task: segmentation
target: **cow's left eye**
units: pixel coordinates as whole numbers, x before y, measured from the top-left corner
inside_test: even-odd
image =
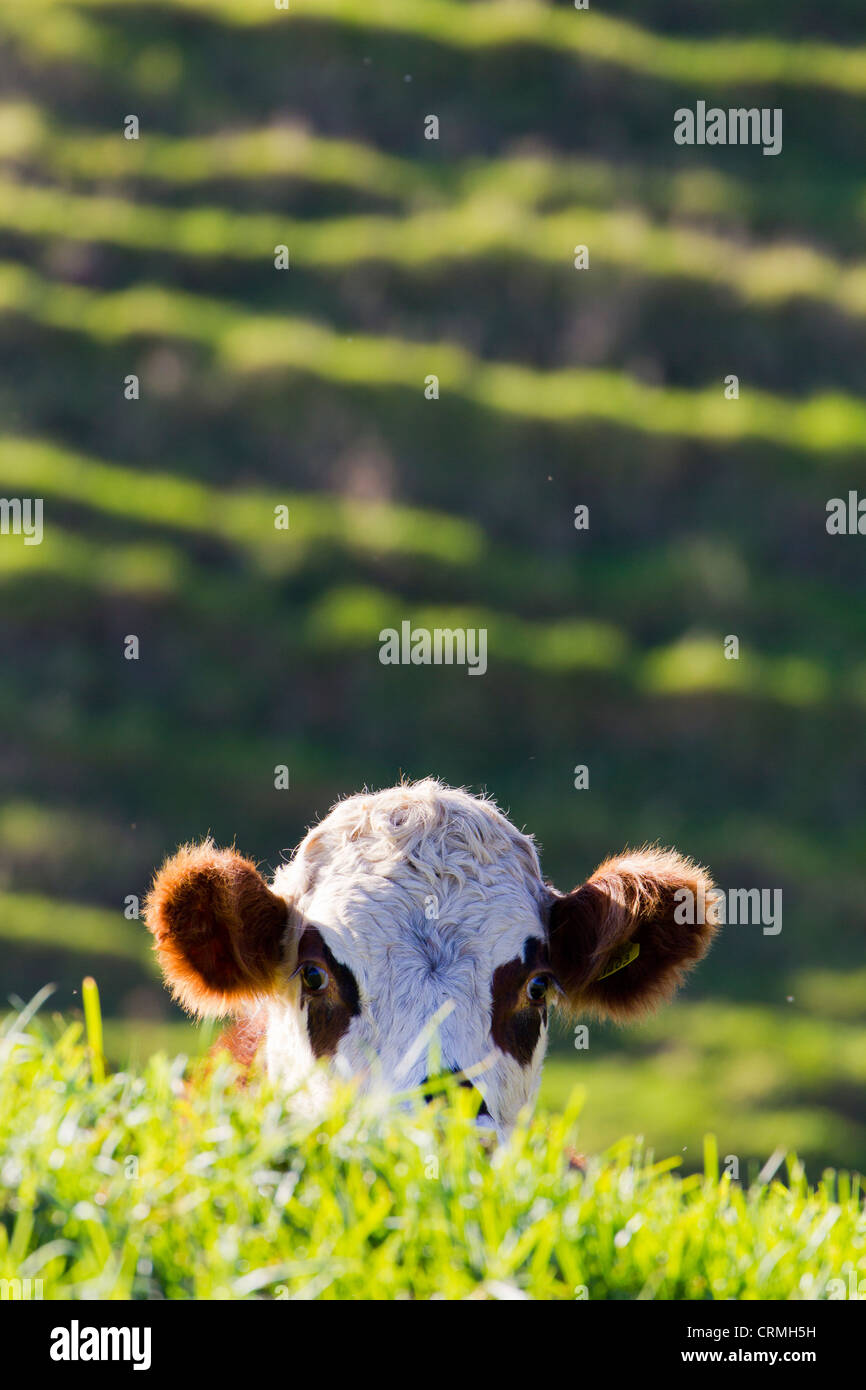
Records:
[[[311,994],[321,994],[328,988],[329,978],[327,972],[320,966],[312,961],[303,965],[300,973],[303,986]]]
[[[531,1003],[536,1004],[541,1004],[546,1001],[550,987],[550,976],[546,975],[536,975],[527,982],[526,989],[527,996]]]

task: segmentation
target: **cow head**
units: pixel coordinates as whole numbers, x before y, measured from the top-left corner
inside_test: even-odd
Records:
[[[711,885],[701,869],[672,851],[645,849],[609,859],[583,884],[564,896],[543,882],[534,843],[512,825],[494,804],[430,780],[341,800],[267,885],[253,863],[210,842],[181,849],[157,874],[147,905],[147,918],[166,980],[183,1006],[198,1016],[234,1015],[241,1050],[251,1051],[260,1033],[269,1074],[294,1086],[313,1072],[316,1059],[329,1058],[332,1071],[401,1093],[428,1081],[428,1043],[435,1032],[443,1070],[469,1077],[482,1097],[480,1120],[504,1134],[537,1091],[547,1038],[549,1006],[627,1023],[671,997],[684,975],[707,951],[714,928],[712,920],[687,926],[677,911],[677,890],[706,894]]]

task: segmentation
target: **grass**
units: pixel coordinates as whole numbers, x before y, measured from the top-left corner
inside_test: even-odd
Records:
[[[50,281],[17,264],[0,262],[0,314],[16,314],[46,326],[110,342],[152,337],[173,338],[203,345],[229,372],[272,376],[293,373],[319,378],[342,390],[398,388],[415,392],[422,408],[435,408],[423,396],[428,374],[438,376],[442,397],[450,395],[507,421],[520,419],[564,427],[593,421],[646,436],[668,436],[722,445],[757,439],[820,457],[861,447],[866,436],[866,406],[860,399],[840,391],[816,393],[801,402],[754,388],[734,400],[725,399],[722,373],[717,383],[699,390],[651,386],[622,371],[580,368],[541,371],[518,363],[488,362],[452,342],[421,343],[389,336],[366,334],[346,335],[317,320],[243,312],[230,303],[152,284],[108,293]],[[262,265],[271,252],[263,244]]]
[[[192,185],[213,179],[253,180],[290,177],[357,190],[380,199],[434,195],[440,183],[456,184],[461,171],[450,171],[447,181],[433,168],[418,167],[410,160],[384,154],[360,142],[317,136],[300,126],[274,126],[242,131],[229,129],[210,136],[178,137],[151,134],[146,142],[119,141],[115,134],[105,134],[83,129],[68,133],[36,105],[0,103],[0,160],[36,160],[40,168],[67,176],[90,179],[98,168],[101,177],[155,179],[171,184]],[[547,176],[555,177],[555,165]]]
[[[754,264],[741,241],[744,222],[752,235],[782,228],[785,240],[775,250],[807,232],[856,250],[858,233],[866,216],[866,183],[820,165],[807,180],[782,169],[769,187],[758,177],[736,177],[718,168],[650,166],[538,152],[497,157],[426,161],[385,153],[369,143],[329,137],[298,124],[263,125],[237,130],[232,125],[212,134],[185,137],[149,131],[146,140],[126,141],[111,133],[83,127],[71,130],[35,103],[0,102],[0,163],[20,173],[93,183],[96,170],[102,187],[107,179],[145,183],[151,196],[163,199],[174,190],[220,182],[226,197],[258,184],[284,192],[289,179],[384,202],[406,210],[447,206],[478,198],[508,202],[525,213],[582,204],[584,214],[598,207],[632,209],[632,238],[642,225],[633,213],[638,206],[662,222],[712,218],[715,226],[733,228],[740,238],[734,255],[727,240],[713,245],[712,277],[759,299],[764,286],[757,276],[741,276],[741,267]],[[817,284],[781,280],[774,272],[767,290],[821,297]],[[850,268],[823,258],[823,269],[847,274]],[[538,257],[538,247],[524,239],[520,254]],[[656,274],[656,262],[643,255],[641,272]],[[456,255],[460,248],[436,246],[436,254]],[[838,287],[829,297],[845,309]],[[608,248],[595,246],[596,257]]]
[[[0,436],[0,474],[7,486],[19,483],[134,525],[143,524],[214,537],[227,544],[243,548],[250,561],[270,573],[297,568],[300,557],[327,544],[355,552],[417,557],[424,562],[471,566],[481,559],[485,540],[481,528],[468,519],[419,508],[284,490],[275,493],[215,488],[201,482],[161,471],[148,472],[74,454],[53,444],[21,437]],[[289,508],[288,525],[282,529],[275,524],[279,507]],[[5,555],[0,565],[14,563]]]
[[[490,546],[482,532],[429,513],[429,529],[400,524],[398,508],[335,499],[331,508],[306,494],[297,509],[283,493],[292,515],[290,541],[269,545],[271,516],[265,503],[258,507],[259,548],[216,514],[218,494],[210,494],[215,516],[210,535],[242,550],[250,569],[236,571],[230,583],[211,567],[193,562],[178,544],[152,541],[121,544],[91,538],[56,524],[50,526],[50,547],[7,546],[0,550],[0,585],[27,585],[32,600],[38,579],[95,594],[131,594],[147,598],[171,595],[179,610],[209,621],[226,633],[254,606],[263,619],[279,620],[287,609],[275,584],[284,576],[332,582],[320,595],[323,645],[328,645],[329,621],[342,628],[344,607],[371,615],[362,643],[376,643],[376,613],[404,616],[405,601],[386,591],[344,591],[338,580],[350,577],[352,561],[367,562],[378,577],[392,558],[418,583],[429,579],[433,569],[459,593],[469,584],[472,554],[484,564],[483,581],[499,621],[512,629],[500,653],[512,662],[549,669],[578,669],[587,665],[625,670],[615,659],[637,643],[627,629],[639,625],[651,603],[667,604],[679,568],[684,571],[693,554],[659,547],[621,561],[629,581],[642,586],[638,599],[601,563],[585,560],[578,575],[557,557],[539,556],[532,570],[519,552]],[[699,642],[693,635],[647,654],[643,683],[650,690],[717,690],[816,706],[832,691],[833,702],[863,703],[866,669],[861,662],[844,671],[835,657],[840,631],[850,641],[861,639],[863,612],[847,604],[842,591],[791,583],[782,591],[769,575],[753,575],[742,611],[755,624],[761,599],[790,625],[808,609],[815,626],[809,637],[818,650],[803,650],[796,665],[785,655],[781,621],[769,662],[759,652],[768,635],[756,633],[748,675],[718,670],[718,642]],[[0,464],[5,482],[23,478],[32,463],[31,481],[42,496],[73,504],[82,500],[72,454],[55,449],[49,466],[37,468],[34,441],[27,441],[7,468],[7,443],[0,437]],[[522,610],[544,609],[558,577],[564,578],[556,597],[565,609],[579,605],[589,620],[517,624],[528,640],[519,642],[508,605],[517,602]],[[152,524],[207,534],[195,516],[172,518],[162,504],[171,498],[170,475],[151,475]],[[728,598],[699,590],[695,572],[685,576],[705,605],[702,626],[732,622]],[[92,505],[109,520],[115,514],[132,528],[145,523],[143,511],[113,512],[108,488]],[[602,639],[589,662],[573,640],[594,635]],[[249,495],[224,493],[228,510],[235,495],[252,520]],[[394,524],[381,546],[376,541],[391,515]],[[595,616],[603,605],[609,617],[602,625]],[[527,583],[518,590],[514,581],[527,573]],[[129,470],[139,489],[143,475]],[[533,660],[523,658],[530,638]]]
[[[113,1073],[100,1081],[79,1022],[34,1019],[32,1007],[6,1023],[0,1038],[0,1278],[42,1278],[45,1298],[601,1299],[811,1299],[831,1296],[830,1281],[866,1273],[866,1221],[858,1179],[828,1171],[813,1189],[793,1155],[783,1183],[768,1170],[746,1190],[722,1175],[714,1139],[704,1141],[704,1173],[680,1179],[674,1159],[655,1163],[636,1141],[623,1139],[579,1173],[567,1164],[570,1146],[580,1145],[578,1092],[559,1116],[543,1113],[519,1127],[510,1142],[489,1153],[474,1127],[470,1096],[459,1089],[443,1103],[398,1112],[340,1093],[319,1118],[304,1118],[299,1105],[275,1095],[265,1082],[237,1089],[228,1063],[191,1082],[185,1058],[152,1057],[142,1070]]]
[[[297,618],[309,656],[358,651],[378,652],[381,632],[409,619],[415,627],[433,629],[482,629],[489,635],[490,651],[500,665],[550,673],[601,672],[649,695],[715,694],[753,698],[794,707],[830,708],[842,701],[861,707],[866,701],[863,666],[841,675],[816,656],[750,652],[742,666],[724,661],[720,636],[694,633],[646,653],[634,653],[628,635],[612,623],[565,618],[543,623],[472,605],[408,605],[404,596],[367,585],[334,586],[320,593]],[[235,582],[221,606],[222,585],[201,583],[196,594],[195,570],[168,548],[142,545],[100,547],[59,532],[49,549],[10,549],[0,557],[0,582],[15,576],[47,576],[110,593],[176,594],[184,608],[224,619],[245,591]],[[267,555],[266,509],[261,508],[263,551]],[[276,547],[272,549],[276,569],[288,568]]]
[[[74,951],[83,949],[128,961],[145,969],[152,967],[149,942],[138,921],[125,921],[120,907],[117,912],[88,905],[46,898],[42,895],[0,891],[0,939],[7,948],[14,945],[40,948],[52,951]]]
[[[509,45],[533,45],[565,55],[610,64],[629,73],[688,86],[767,83],[858,94],[866,93],[866,50],[836,45],[786,41],[771,37],[751,39],[668,37],[623,20],[588,11],[584,13],[527,0],[489,0],[485,4],[465,5],[448,0],[417,0],[409,7],[400,0],[295,0],[290,12],[276,13],[271,6],[249,4],[249,0],[162,0],[161,8],[243,28],[309,21],[330,21],[346,27],[410,35],[463,51],[492,51]],[[137,10],[141,0],[78,0],[74,8],[65,0],[29,0],[29,5],[8,4],[3,24],[43,56],[54,51],[86,55],[96,41],[92,27],[80,23],[78,11]],[[45,23],[27,28],[22,16],[42,11]],[[41,31],[58,26],[60,35],[48,36]]]
[[[855,318],[866,317],[866,262],[841,262],[793,239],[750,245],[691,227],[657,225],[635,209],[605,211],[579,204],[539,216],[506,189],[484,186],[462,203],[401,216],[355,215],[318,220],[289,218],[286,214],[237,212],[216,204],[177,209],[118,196],[85,195],[0,177],[0,230],[54,242],[60,224],[67,239],[181,257],[225,259],[262,264],[275,246],[288,245],[293,263],[307,270],[349,270],[368,262],[415,274],[455,262],[524,264],[530,261],[568,273],[575,243],[590,247],[593,264],[648,279],[683,280],[707,289],[724,290],[746,303],[769,308],[805,298]],[[135,171],[135,160],[129,159],[126,177]]]
[[[716,1000],[680,1003],[644,1024],[620,1032],[592,1029],[588,1051],[553,1051],[544,1068],[541,1100],[552,1110],[563,1110],[576,1081],[586,1087],[589,1099],[583,1119],[583,1142],[590,1151],[602,1150],[618,1139],[624,1120],[660,1151],[680,1153],[688,1171],[696,1166],[702,1133],[711,1127],[718,1136],[721,1153],[737,1156],[741,1178],[758,1172],[767,1154],[781,1147],[795,1148],[812,1176],[828,1153],[840,1164],[858,1167],[866,1150],[866,1112],[861,1102],[866,1075],[866,1030],[862,1022],[862,971],[859,1015],[834,1019],[829,1011],[845,1012],[844,976],[827,974],[816,989],[828,1012],[817,1012],[813,997],[791,994],[791,1004],[757,1005]]]
[[[712,1001],[683,1002],[638,1029],[592,1031],[590,1050],[578,1052],[558,1038],[544,1068],[540,1103],[547,1112],[565,1112],[577,1084],[589,1097],[581,1115],[580,1146],[590,1153],[603,1152],[616,1142],[626,1124],[657,1152],[678,1154],[689,1174],[699,1165],[702,1135],[710,1129],[717,1133],[721,1154],[736,1156],[742,1181],[755,1177],[771,1151],[794,1147],[813,1179],[830,1157],[841,1167],[861,1168],[866,1147],[866,1112],[861,1104],[866,1071],[866,1033],[859,1015],[847,1009],[842,974],[817,977],[816,988],[827,1009],[817,1012],[809,995],[775,1007]],[[222,1028],[219,1023],[193,1024],[176,1019],[109,1017],[104,1022],[104,1051],[111,1065],[124,1071],[141,1069],[156,1052],[199,1057],[211,1047]],[[65,985],[94,959],[87,936],[66,944],[76,954]],[[162,994],[149,963],[139,988],[149,988],[156,1010]]]

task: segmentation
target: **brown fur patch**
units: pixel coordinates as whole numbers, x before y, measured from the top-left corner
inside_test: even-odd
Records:
[[[360,1013],[359,991],[353,973],[335,958],[317,929],[308,926],[302,933],[298,945],[298,967],[305,962],[321,963],[329,978],[328,987],[321,996],[301,995],[306,1015],[307,1030],[314,1055],[318,1058],[334,1055],[341,1038],[349,1028],[352,1018]]]
[[[548,952],[546,944],[532,936],[525,941],[523,959],[516,958],[501,965],[494,972],[492,984],[492,1012],[491,1037],[500,1050],[512,1056],[522,1065],[529,1065],[539,1040],[542,1026],[547,1017],[546,1006],[529,1004],[524,995],[525,986],[534,974],[541,973],[549,968]]]
[[[144,909],[165,979],[175,996],[188,1011],[203,1016],[222,1016],[272,989],[288,914],[287,904],[267,887],[254,864],[232,850],[218,850],[209,839],[200,845],[184,845],[157,873]]]
[[[551,910],[549,935],[552,967],[571,1008],[623,1023],[655,1009],[672,996],[689,970],[706,954],[717,927],[709,904],[706,923],[680,924],[674,920],[676,890],[687,888],[696,896],[709,892],[713,884],[703,869],[671,850],[643,849],[606,860],[583,886],[555,900]],[[616,949],[630,942],[638,942],[641,951],[634,961],[604,979],[599,978]]]

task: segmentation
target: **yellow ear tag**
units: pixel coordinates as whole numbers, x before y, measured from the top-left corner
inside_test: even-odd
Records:
[[[596,977],[596,982],[604,979],[627,966],[639,955],[640,947],[639,942],[631,942],[613,954],[607,968],[600,976]]]

